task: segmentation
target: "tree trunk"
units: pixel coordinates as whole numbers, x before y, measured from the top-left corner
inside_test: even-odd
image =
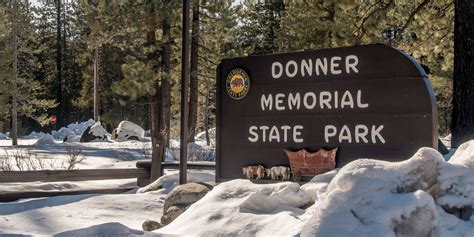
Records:
[[[11,135],[12,141],[12,145],[15,146],[18,144],[17,139],[18,139],[17,130],[17,89],[18,91],[17,85],[18,67],[17,69],[18,63],[18,41],[17,37],[18,31],[18,24],[17,20],[18,10],[18,4],[17,0],[13,0],[13,13],[11,17],[13,18],[12,25],[12,32],[13,40],[12,38],[13,55],[13,63],[12,67],[13,71],[13,78],[12,84],[13,88],[12,97],[12,106],[11,108],[12,112]]]
[[[452,124],[451,130],[452,132],[452,147],[457,147],[463,143],[474,138],[474,50],[474,1],[468,0],[455,0],[455,19],[454,42],[454,69],[453,92],[453,101]]]
[[[163,156],[162,157],[161,152],[162,146],[157,147],[157,145],[161,145],[162,137],[161,133],[162,113],[162,104],[161,87],[159,83],[155,83],[155,91],[154,95],[149,96],[150,108],[150,112],[152,143],[152,161],[150,181],[152,182],[157,179],[161,176],[161,164]],[[152,23],[148,32],[146,36],[146,46],[151,47],[153,50],[150,51],[147,58],[153,65],[154,70],[159,70],[159,55],[156,49],[156,33],[155,24]]]
[[[149,105],[150,121],[151,136],[152,144],[152,161],[151,174],[150,181],[152,182],[161,176],[161,160],[159,156],[159,151],[158,147],[159,141],[159,119],[160,115],[159,108],[159,93],[157,92],[153,95],[149,95],[148,98]]]
[[[170,26],[169,19],[166,15],[162,22],[162,62],[161,85],[162,96],[161,119],[161,133],[160,154],[161,160],[165,159],[166,149],[169,145],[170,125],[170,116],[171,98],[170,83],[171,79],[170,75],[171,71],[171,30]]]
[[[207,146],[210,146],[209,126],[209,106],[210,88],[210,83],[208,80],[206,88],[206,95],[204,113],[204,129],[205,133],[206,141]]]
[[[64,126],[64,104],[63,91],[62,68],[62,45],[61,41],[62,37],[61,26],[61,0],[56,0],[56,18],[57,22],[56,31],[57,29],[56,36],[56,73],[57,89],[56,94],[57,92],[57,101],[59,104],[57,109],[58,127]]]
[[[99,62],[98,50],[99,49],[95,48],[94,55],[94,69],[93,88],[93,103],[94,103],[93,107],[94,111],[94,120],[96,121],[100,121],[100,103],[99,98],[100,100],[99,93],[99,80],[98,76]]]
[[[190,78],[190,91],[188,120],[189,138],[189,142],[194,142],[195,133],[196,133],[197,120],[198,98],[198,62],[199,40],[199,0],[195,0],[193,8],[192,24],[191,47],[191,58],[190,67],[191,71]]]

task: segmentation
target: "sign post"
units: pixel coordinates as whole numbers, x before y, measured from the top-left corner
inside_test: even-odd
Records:
[[[280,165],[288,166],[289,162],[284,149],[296,151],[303,149],[314,152],[321,148],[329,149],[338,148],[335,166],[340,167],[358,158],[370,158],[391,161],[398,161],[408,158],[419,148],[425,146],[437,148],[437,115],[436,100],[426,73],[414,59],[399,50],[383,45],[367,45],[341,48],[227,59],[223,60],[217,70],[217,152],[216,177],[217,181],[243,177],[241,168],[250,165],[261,165],[267,167]]]

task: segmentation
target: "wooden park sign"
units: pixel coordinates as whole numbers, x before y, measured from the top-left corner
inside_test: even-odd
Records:
[[[335,166],[340,167],[358,158],[368,158],[392,161],[398,161],[408,158],[419,148],[424,146],[437,148],[437,116],[436,99],[426,74],[419,63],[405,53],[385,45],[360,46],[228,59],[223,60],[217,70],[217,180],[223,180],[243,177],[241,167],[258,164],[267,167],[279,165],[290,166],[284,149],[295,151],[303,149],[313,152],[321,148],[329,149],[338,148]]]

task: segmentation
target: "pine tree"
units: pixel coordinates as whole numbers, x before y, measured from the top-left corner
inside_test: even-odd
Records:
[[[18,117],[22,115],[33,119],[40,124],[44,122],[46,115],[46,110],[55,106],[54,101],[41,98],[43,93],[43,88],[33,77],[35,70],[34,66],[37,59],[33,52],[32,46],[36,40],[37,34],[33,29],[33,16],[27,3],[15,0],[8,5],[1,5],[6,9],[2,26],[6,33],[2,37],[2,46],[0,50],[3,57],[0,67],[0,78],[3,86],[0,93],[3,97],[9,98],[11,125],[11,130],[12,144],[17,146],[18,128]]]
[[[455,56],[454,61],[453,109],[452,128],[452,146],[457,147],[464,142],[474,139],[474,57],[473,53],[474,47],[474,2],[467,0],[455,0],[455,26],[454,49]]]

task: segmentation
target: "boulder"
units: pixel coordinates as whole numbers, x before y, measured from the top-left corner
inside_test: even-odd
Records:
[[[107,139],[108,132],[102,127],[100,122],[98,122],[93,125],[87,128],[81,136],[80,141],[81,142],[101,141],[106,141]]]
[[[163,210],[163,215],[161,218],[161,224],[166,225],[170,223],[186,210],[190,206],[205,196],[212,188],[212,186],[204,183],[189,183],[175,187],[168,195],[165,200]]]
[[[142,225],[142,229],[145,231],[152,231],[160,228],[164,225],[162,225],[158,222],[151,220],[146,220]]]
[[[116,133],[115,140],[121,141],[130,140],[142,140],[145,135],[145,130],[136,124],[133,123],[128,121],[122,121],[116,129]]]

